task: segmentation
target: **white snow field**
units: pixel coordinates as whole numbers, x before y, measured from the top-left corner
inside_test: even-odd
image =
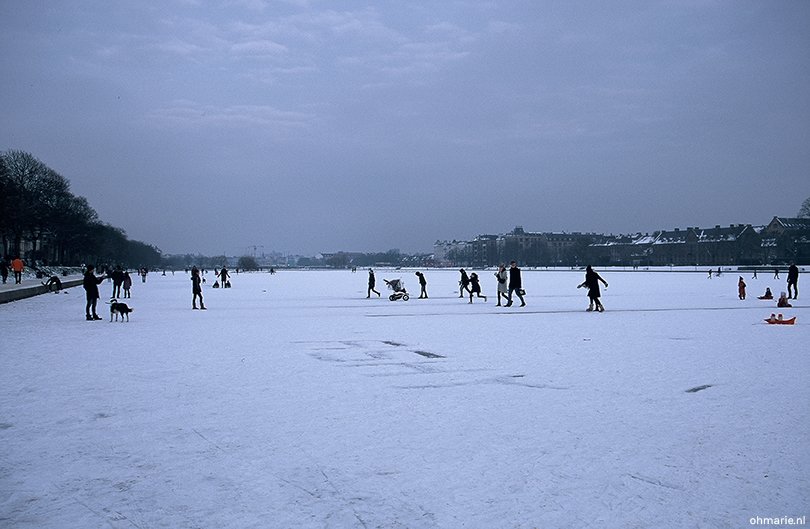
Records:
[[[384,297],[366,299],[366,270],[233,274],[233,289],[210,289],[214,274],[208,273],[204,295],[208,311],[191,311],[191,283],[187,274],[150,277],[133,285],[131,322],[111,324],[105,298],[112,285],[102,284],[101,322],[85,322],[82,288],[0,305],[0,528],[117,528],[738,528],[751,527],[751,518],[810,515],[810,311],[801,298],[793,309],[776,310],[774,302],[755,299],[769,286],[777,296],[786,285],[764,273],[754,280],[747,272],[748,300],[737,300],[737,272],[709,280],[704,272],[603,271],[605,313],[587,313],[582,271],[524,271],[527,307],[496,308],[494,270],[478,271],[489,301],[458,299],[456,270],[426,270],[430,299],[420,300],[413,270],[377,270],[377,284]],[[410,301],[388,302],[383,278],[403,277],[412,295]],[[768,325],[762,320],[774,312],[797,317],[796,326]]]

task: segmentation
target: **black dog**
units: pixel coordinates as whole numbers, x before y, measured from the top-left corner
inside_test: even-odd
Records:
[[[114,321],[113,320],[113,315],[115,315],[115,320],[118,321],[118,316],[121,315],[121,322],[123,322],[126,315],[126,321],[129,321],[129,313],[135,309],[129,307],[127,304],[118,302],[114,297],[110,301],[110,322]]]

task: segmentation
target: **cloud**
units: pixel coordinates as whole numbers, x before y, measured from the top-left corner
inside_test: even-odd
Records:
[[[251,126],[258,126],[271,128],[279,130],[286,129],[300,129],[308,127],[315,120],[315,115],[307,113],[281,110],[271,106],[263,105],[228,105],[224,106],[204,105],[189,100],[179,100],[166,107],[154,109],[143,118],[148,122],[158,126]]]
[[[280,55],[288,52],[288,47],[269,40],[251,40],[253,41],[242,42],[231,45],[231,51],[237,54],[266,56],[267,55]]]

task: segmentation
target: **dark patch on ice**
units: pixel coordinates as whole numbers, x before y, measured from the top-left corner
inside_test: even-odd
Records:
[[[397,347],[401,346],[405,345],[404,344],[393,341],[385,340],[381,343]]]
[[[0,430],[3,430],[11,428],[13,425],[14,424],[6,423],[0,423]]]
[[[413,352],[424,357],[429,358],[445,358],[444,356],[429,352],[425,351],[417,350],[413,351]]]
[[[518,375],[513,375],[510,377],[515,378],[522,378],[526,376],[522,374]]]
[[[714,386],[711,384],[705,384],[707,385],[702,385],[691,388],[686,390],[685,392],[690,393],[695,393],[709,388]]]
[[[94,416],[95,419],[104,419],[109,418],[112,416],[111,415],[106,413],[100,412],[102,413],[96,413]]]
[[[685,341],[692,340],[692,338],[688,337],[669,337],[670,340],[681,341]]]

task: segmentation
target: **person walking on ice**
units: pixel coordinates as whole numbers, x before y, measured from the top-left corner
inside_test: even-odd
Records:
[[[738,286],[738,296],[740,300],[745,300],[746,298],[746,284],[742,276],[739,277]]]
[[[376,281],[375,276],[373,270],[369,267],[368,287],[367,294],[367,299],[370,298],[371,291],[372,292],[376,293],[379,298],[381,293],[375,290]]]
[[[607,289],[608,283],[596,272],[595,272],[589,264],[586,268],[585,280],[577,288],[588,287],[589,306],[587,311],[591,311],[604,312],[604,308],[600,300],[600,291],[599,282],[601,281]]]
[[[485,303],[487,301],[487,297],[481,294],[481,288],[479,280],[477,273],[473,272],[469,277],[470,283],[470,298],[469,303],[472,304],[473,302],[473,294],[476,294],[478,298],[483,298]]]
[[[197,309],[196,301],[199,296],[200,304],[199,309],[206,310],[206,307],[204,305],[201,286],[202,280],[199,270],[194,266],[191,271],[191,276],[193,297],[192,308]]]
[[[498,268],[498,272],[494,274],[496,276],[498,284],[497,285],[497,306],[501,306],[501,298],[503,298],[505,303],[509,300],[507,295],[508,289],[507,281],[508,279],[508,274],[503,263],[501,263]]]
[[[419,283],[421,289],[419,299],[427,299],[428,295],[426,291],[426,280],[422,272],[417,271],[415,274],[418,278]]]
[[[505,307],[511,307],[513,302],[512,297],[513,292],[516,293],[521,301],[521,307],[525,307],[526,303],[523,297],[524,293],[522,286],[521,270],[517,267],[516,261],[511,261],[510,266],[509,273],[508,296],[508,301]]]
[[[461,275],[459,283],[459,296],[460,298],[464,296],[464,291],[470,292],[469,286],[470,282],[469,278],[465,270],[462,267],[459,271]]]

